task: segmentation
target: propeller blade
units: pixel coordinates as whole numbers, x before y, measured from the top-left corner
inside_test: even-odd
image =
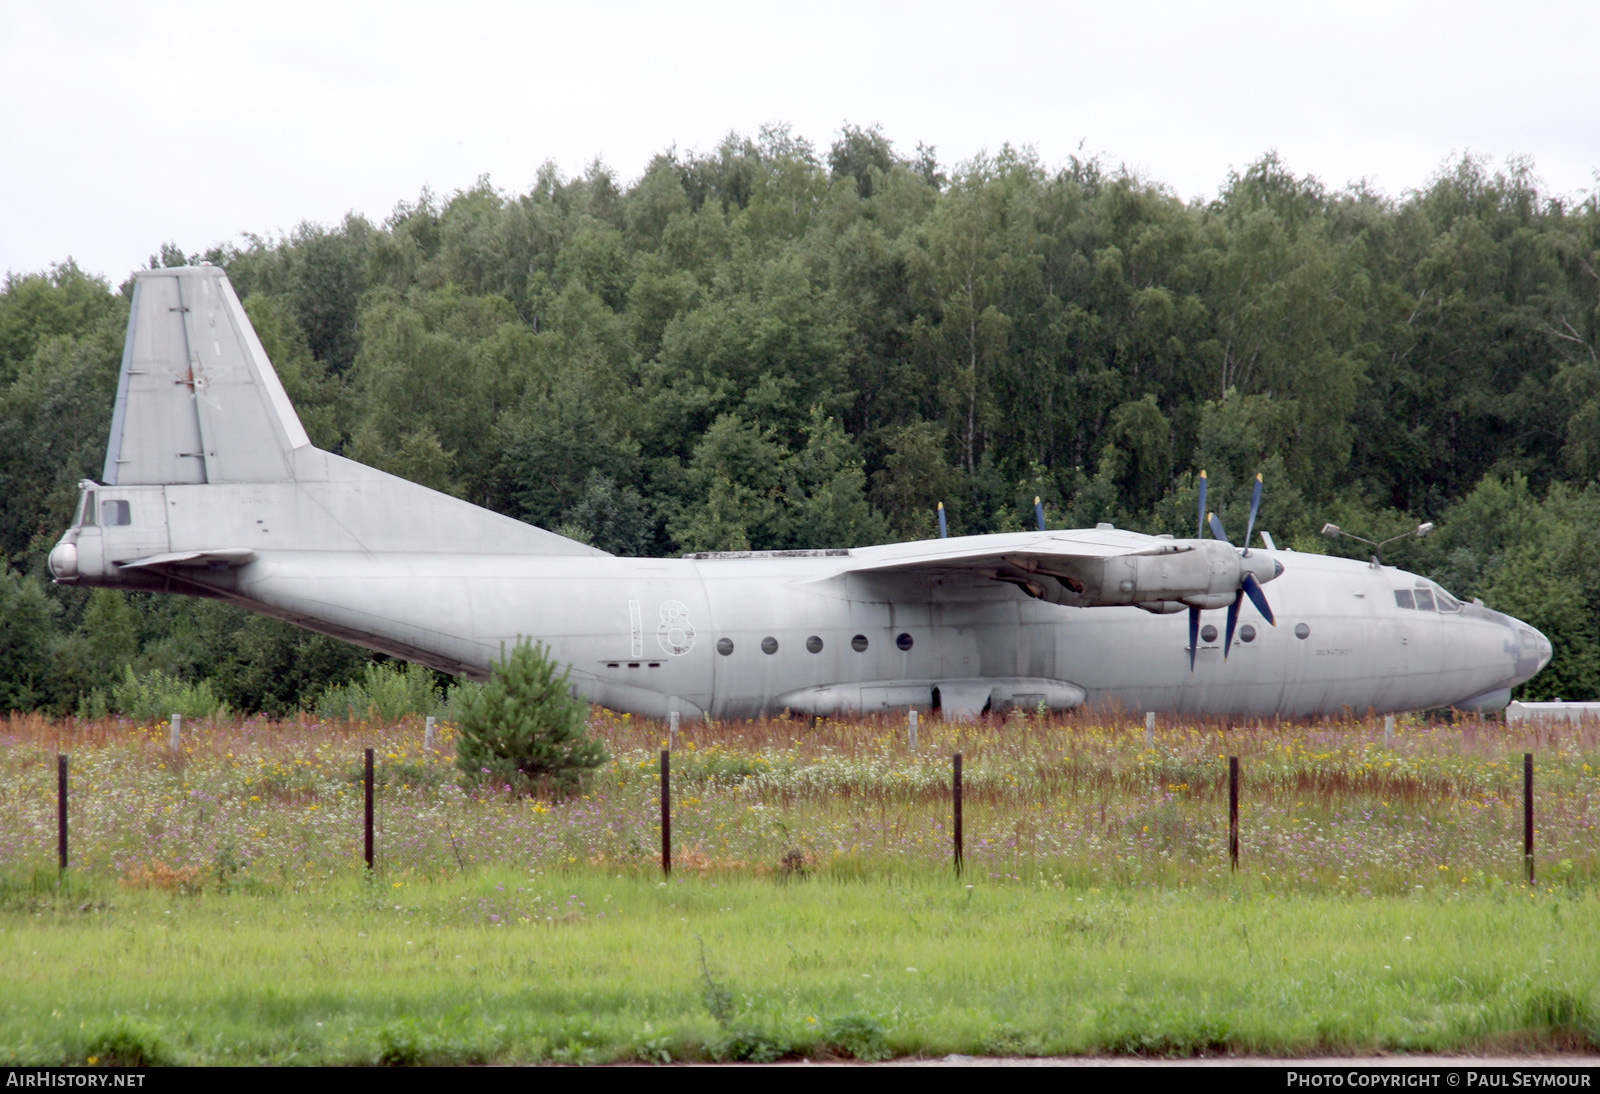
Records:
[[[1189,613],[1189,650],[1191,666],[1191,675],[1194,671],[1197,648],[1201,609],[1190,606]]]
[[[1242,588],[1228,608],[1224,649],[1224,661],[1228,659],[1236,628],[1241,604],[1244,595]]]
[[[937,518],[938,516],[939,538],[947,538],[947,526],[945,510],[942,501],[938,503]]]
[[[1247,531],[1244,541],[1244,549],[1248,555],[1249,545],[1255,521],[1258,515],[1263,486],[1262,475],[1258,472],[1253,490],[1251,505],[1247,526]]]
[[[1222,523],[1215,513],[1211,513],[1208,517],[1209,523],[1215,538],[1223,542],[1229,542],[1225,533]]]
[[[1044,511],[1040,497],[1036,495],[1034,505],[1037,527],[1041,532],[1046,530],[1046,520]]]
[[[1201,470],[1199,477],[1198,522],[1197,539],[1203,538],[1205,527],[1205,516],[1207,512],[1207,504],[1208,482],[1206,470]]]
[[[1253,604],[1260,613],[1271,625],[1276,626],[1275,619],[1259,582],[1254,575],[1246,573],[1240,586],[1243,593],[1249,596]]]

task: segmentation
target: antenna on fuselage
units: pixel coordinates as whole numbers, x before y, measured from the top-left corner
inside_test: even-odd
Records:
[[[1381,553],[1383,548],[1390,544],[1409,537],[1423,538],[1435,531],[1436,525],[1432,522],[1424,522],[1413,529],[1380,542],[1376,542],[1343,530],[1337,525],[1330,523],[1325,524],[1321,532],[1324,536],[1335,539],[1341,536],[1357,540],[1370,546],[1374,551],[1371,564],[1375,570],[1382,567]]]

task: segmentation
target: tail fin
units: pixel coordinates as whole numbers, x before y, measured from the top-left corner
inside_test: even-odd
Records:
[[[311,443],[221,267],[205,266],[144,271],[136,274],[131,314],[103,477],[106,486],[292,481],[295,477],[291,452]]]
[[[186,552],[205,561],[254,556],[266,550],[555,554],[606,554],[596,549],[313,447],[222,268],[205,266],[138,272],[102,484],[87,484],[101,503],[132,507],[108,528],[100,528],[108,560],[128,569],[132,561]],[[152,505],[134,494],[160,487],[163,499]],[[85,560],[80,572],[97,574]]]

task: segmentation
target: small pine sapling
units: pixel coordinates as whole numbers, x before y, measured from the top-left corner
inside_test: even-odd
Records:
[[[542,642],[536,645],[524,639],[493,665],[492,681],[463,695],[459,719],[456,764],[468,777],[529,794],[568,794],[580,789],[588,773],[610,760],[604,745],[587,735],[587,707],[571,695],[568,670],[555,664]]]

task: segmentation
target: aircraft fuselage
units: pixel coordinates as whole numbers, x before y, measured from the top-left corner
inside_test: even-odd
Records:
[[[79,582],[209,595],[453,673],[483,680],[501,651],[522,638],[542,640],[571,668],[574,688],[591,702],[652,717],[674,712],[723,718],[915,708],[969,716],[987,709],[1082,706],[1260,717],[1505,704],[1504,690],[1533,674],[1550,655],[1545,637],[1510,617],[1473,604],[1415,606],[1415,589],[1437,590],[1415,574],[1355,561],[1289,552],[1262,552],[1282,562],[1284,573],[1270,586],[1278,625],[1271,626],[1246,602],[1228,659],[1222,657],[1225,610],[1206,611],[1192,673],[1185,614],[1155,615],[1135,607],[1074,608],[1031,598],[1013,584],[941,575],[865,572],[851,568],[889,547],[745,557],[641,559],[589,555],[276,549],[273,528],[253,512],[292,513],[296,508],[263,487],[177,487],[95,487],[100,509],[125,498],[130,514],[160,514],[175,533],[148,520],[74,528]],[[201,527],[234,529],[213,542],[249,544],[252,558],[240,566],[211,562],[154,573],[125,568],[103,554],[141,559],[199,539]],[[1411,594],[1412,607],[1401,607],[1395,591]]]

